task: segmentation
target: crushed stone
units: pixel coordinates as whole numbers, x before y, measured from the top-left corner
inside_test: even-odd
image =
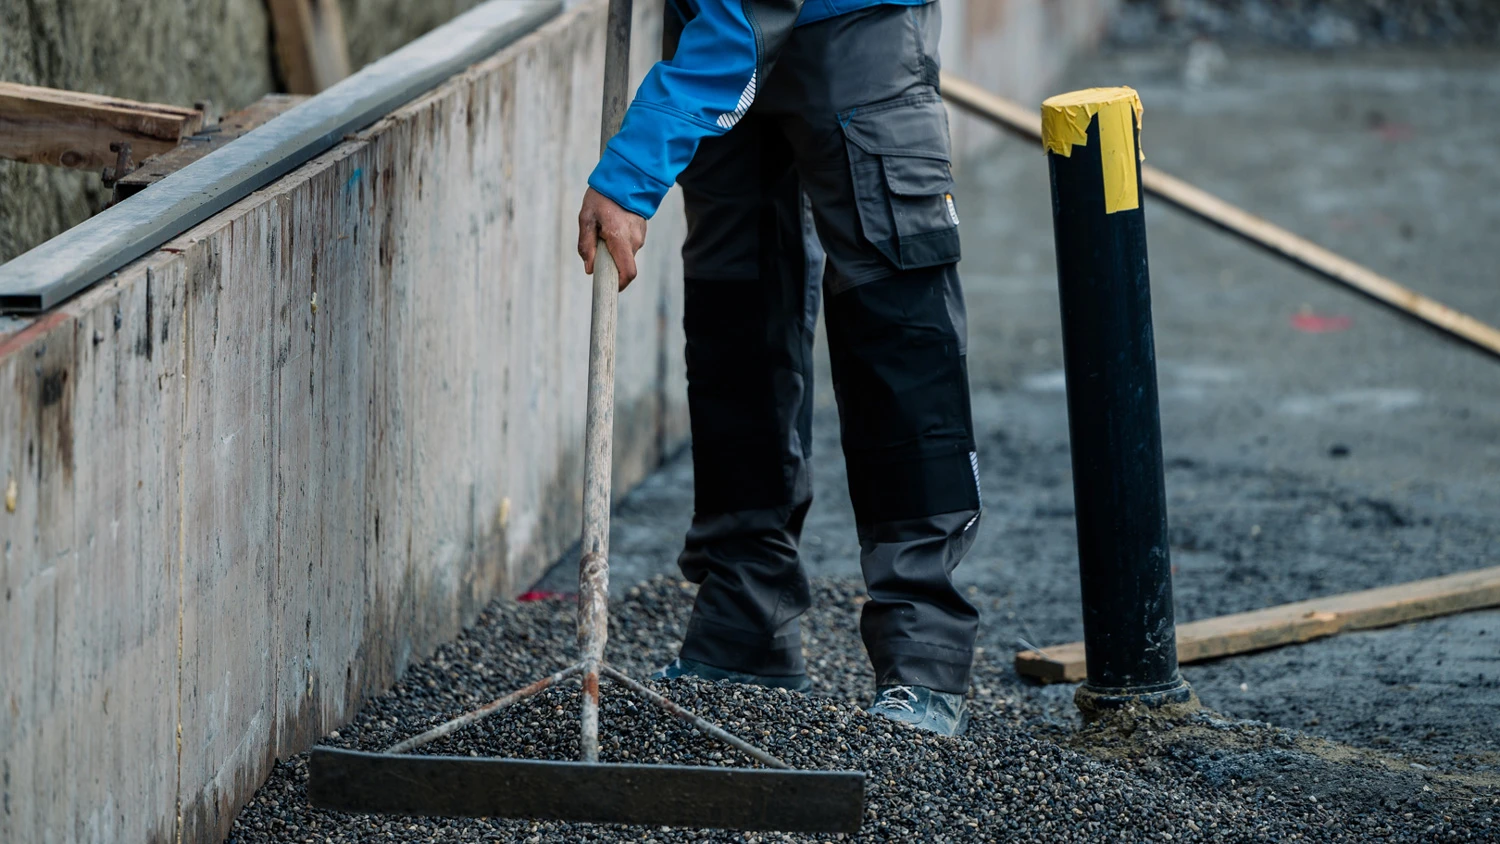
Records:
[[[849,581],[819,581],[803,633],[816,692],[810,695],[691,681],[654,684],[674,699],[803,769],[861,769],[868,773],[865,827],[858,839],[874,841],[1264,841],[1485,841],[1500,838],[1500,793],[1416,771],[1401,771],[1388,790],[1347,791],[1338,787],[1339,770],[1363,782],[1382,776],[1380,765],[1368,760],[1322,759],[1294,732],[1202,712],[1177,722],[1118,720],[1073,730],[1014,690],[1003,666],[982,653],[975,672],[972,727],[956,740],[923,733],[864,713],[872,692],[868,664],[854,628],[863,589]],[[468,631],[410,670],[392,692],[369,701],[354,720],[323,740],[331,745],[376,751],[561,667],[574,651],[572,604],[566,599],[521,603],[497,600]],[[509,820],[389,817],[316,811],[306,803],[306,754],[278,763],[269,779],[232,825],[231,842],[496,841],[809,841],[822,839],[788,834],[627,828]],[[578,753],[576,686],[555,688],[427,747],[426,753],[572,760]],[[747,761],[620,689],[607,684],[600,718],[604,761],[743,766]],[[639,678],[670,657],[692,606],[690,585],[659,577],[633,589],[612,607],[610,659]]]

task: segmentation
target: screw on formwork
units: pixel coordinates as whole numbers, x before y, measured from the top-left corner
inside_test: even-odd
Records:
[[[115,167],[107,167],[103,169],[101,176],[105,187],[110,188],[118,181],[133,170],[131,158],[131,146],[129,142],[112,142],[109,147],[110,151],[117,153]]]
[[[201,132],[212,129],[220,123],[222,115],[216,104],[211,100],[202,100],[194,103],[193,108],[202,114]]]

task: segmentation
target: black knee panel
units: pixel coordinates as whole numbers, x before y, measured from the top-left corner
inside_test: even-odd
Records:
[[[973,462],[974,442],[968,382],[961,324],[963,303],[954,301],[954,268],[950,265],[900,274],[857,286],[827,300],[829,339],[851,495],[859,522],[879,522],[979,509],[979,493]]]
[[[778,299],[759,281],[687,280],[685,291],[686,362],[695,476],[695,509],[700,515],[787,506],[806,493],[805,465],[810,379],[807,375],[798,320],[791,323],[772,311],[779,310]]]

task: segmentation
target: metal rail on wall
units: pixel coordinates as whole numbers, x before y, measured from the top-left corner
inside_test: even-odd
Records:
[[[33,314],[50,309],[335,146],[350,133],[359,131],[473,64],[487,58],[557,16],[564,7],[560,0],[490,0],[375,62],[323,92],[137,194],[0,266],[0,314]]]

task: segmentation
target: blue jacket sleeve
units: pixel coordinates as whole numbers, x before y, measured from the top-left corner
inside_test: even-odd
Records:
[[[626,209],[647,218],[653,216],[668,190],[691,160],[702,138],[723,134],[733,127],[751,106],[757,90],[794,25],[803,0],[697,0],[697,14],[684,26],[672,59],[658,62],[645,77],[624,117],[621,129],[609,142],[588,184]]]

